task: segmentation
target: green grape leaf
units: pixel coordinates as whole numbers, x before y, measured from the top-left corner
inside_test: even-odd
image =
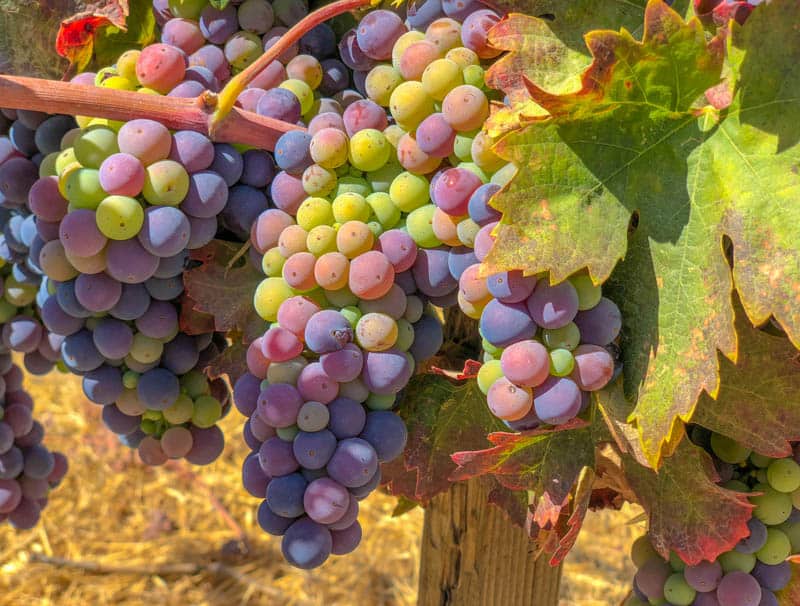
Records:
[[[699,20],[686,21],[660,0],[649,0],[641,43],[627,32],[593,31],[585,37],[593,58],[578,92],[551,94],[529,81],[529,93],[551,115],[527,118],[525,126],[500,140],[495,151],[522,168],[506,189],[494,197],[493,204],[505,214],[488,260],[489,272],[519,268],[530,274],[549,271],[554,283],[586,267],[597,283],[610,279],[607,292],[622,308],[625,394],[636,403],[629,419],[638,429],[645,458],[656,468],[682,437],[681,420],[688,420],[702,391],[716,397],[719,385],[717,351],[735,361],[738,352],[731,293],[735,283],[750,321],[760,324],[773,314],[795,344],[800,343],[800,307],[796,304],[800,272],[796,245],[800,240],[800,207],[795,202],[800,192],[800,145],[800,65],[793,59],[800,51],[800,35],[792,26],[800,16],[800,6],[788,0],[777,0],[754,11],[744,28],[732,25],[733,99],[723,112],[703,104],[703,93],[722,79],[724,40],[718,37],[708,41]],[[728,238],[735,263],[732,274],[724,246]]]
[[[124,29],[114,25],[100,29],[97,34],[94,41],[94,52],[96,64],[103,66],[114,64],[119,56],[127,50],[143,47],[155,41],[156,27],[155,16],[150,2],[132,2],[130,9],[130,13],[127,17]]]
[[[246,255],[241,255],[242,244],[215,240],[200,249],[191,251],[190,259],[200,265],[183,273],[186,296],[195,303],[192,308],[186,307],[182,312],[182,321],[187,327],[191,326],[190,310],[213,316],[215,330],[221,332],[237,332],[247,344],[264,333],[268,325],[256,313],[253,306],[253,298],[255,291],[263,276],[251,265]]]
[[[456,383],[443,376],[431,374],[414,375],[405,391],[398,412],[408,427],[408,442],[402,458],[382,467],[389,491],[425,505],[435,496],[447,490],[451,483],[450,476],[455,466],[450,457],[451,453],[464,448],[480,448],[485,444],[486,434],[504,427],[502,423],[490,413],[483,395],[478,388],[475,380]]]
[[[673,454],[665,459],[658,473],[644,467],[628,455],[623,455],[623,469],[631,488],[648,515],[649,531],[654,547],[666,558],[671,550],[675,552],[688,564],[694,565],[703,560],[713,561],[721,554],[732,549],[740,539],[750,535],[747,525],[753,507],[744,494],[727,490],[716,484],[719,479],[710,456],[701,449],[686,439],[681,441]]]
[[[741,307],[737,306],[737,331],[739,336],[740,354],[735,365],[724,358],[720,360],[721,388],[716,401],[705,394],[701,396],[691,421],[718,433],[723,434],[766,456],[781,458],[792,454],[791,442],[800,439],[800,406],[793,404],[800,390],[800,365],[797,351],[785,336],[777,336],[753,327],[745,318]]]

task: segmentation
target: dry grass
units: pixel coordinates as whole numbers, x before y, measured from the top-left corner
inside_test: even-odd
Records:
[[[45,379],[27,378],[27,384],[36,400],[38,415],[47,428],[47,444],[68,454],[71,466],[66,481],[52,495],[41,524],[31,531],[17,533],[5,525],[0,531],[0,606],[32,605],[82,606],[91,605],[253,605],[257,604],[395,606],[415,604],[422,511],[416,510],[400,518],[390,518],[394,499],[376,493],[363,503],[364,543],[353,555],[333,559],[318,571],[300,572],[282,563],[278,542],[259,530],[255,521],[255,501],[240,486],[239,463],[246,451],[238,432],[241,419],[234,411],[224,423],[229,442],[222,458],[211,466],[194,470],[182,464],[156,469],[146,468],[101,425],[97,407],[84,400],[76,378],[54,375]],[[574,553],[569,557],[562,589],[562,604],[571,606],[616,605],[626,593],[631,573],[626,548],[636,533],[624,523],[633,513],[593,513]],[[36,562],[41,558],[64,558],[79,568]],[[106,568],[98,573],[86,569],[92,564]]]

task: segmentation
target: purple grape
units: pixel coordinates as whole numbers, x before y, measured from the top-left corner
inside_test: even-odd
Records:
[[[457,289],[458,284],[449,271],[448,260],[449,250],[445,247],[431,249],[419,248],[412,270],[413,277],[420,292],[431,297],[441,297],[449,294]]]
[[[102,419],[105,425],[114,433],[120,435],[128,435],[139,429],[141,420],[141,416],[132,416],[126,415],[119,410],[116,405],[112,404],[102,407]]]
[[[212,241],[216,235],[217,229],[217,220],[215,217],[209,218],[200,218],[188,216],[191,232],[189,241],[186,247],[190,250],[198,249],[206,245]]]
[[[705,592],[714,591],[717,587],[722,578],[723,574],[722,567],[719,562],[702,561],[698,565],[692,566],[687,566],[684,571],[684,577],[687,583],[694,589],[699,592]]]
[[[178,329],[178,314],[176,309],[170,302],[152,301],[148,309],[143,315],[136,319],[135,324],[139,332],[154,339],[162,340],[171,335],[176,333]]]
[[[113,240],[108,243],[106,258],[108,275],[125,284],[138,284],[144,282],[153,276],[158,266],[159,258],[146,250],[136,237],[128,240]]]
[[[766,525],[758,519],[754,517],[747,521],[748,528],[750,533],[748,537],[742,538],[735,548],[739,553],[751,554],[755,553],[761,549],[766,543],[768,538]]]
[[[15,479],[0,479],[0,514],[7,514],[12,512],[19,504],[23,495],[20,484]]]
[[[554,425],[562,424],[575,417],[579,413],[582,402],[581,392],[577,385],[569,378],[549,376],[534,392],[534,408],[539,419],[546,423]]]
[[[366,441],[359,438],[349,438],[339,442],[327,466],[329,476],[344,486],[351,488],[362,486],[378,469],[378,457],[372,446]]]
[[[291,174],[299,175],[307,168],[313,164],[309,149],[312,136],[300,130],[294,130],[283,134],[278,140],[275,145],[274,157],[279,168]]]
[[[75,281],[75,294],[80,304],[89,311],[94,313],[110,311],[118,302],[122,293],[122,284],[105,273],[96,274],[79,274]]]
[[[762,587],[761,599],[758,606],[779,606],[778,600],[774,593]]]
[[[475,255],[473,249],[465,246],[458,246],[450,249],[448,253],[448,268],[452,276],[456,281],[459,280],[464,271],[470,266],[479,263]]]
[[[270,196],[277,208],[291,215],[295,214],[300,205],[307,197],[300,178],[285,172],[279,172],[272,181],[270,188]]]
[[[327,525],[335,523],[340,520],[347,511],[350,504],[350,494],[346,488],[332,479],[323,477],[310,482],[304,494],[304,508],[307,515],[316,522]]]
[[[34,420],[33,420],[31,408],[20,403],[11,405],[7,399],[3,418],[6,424],[10,425],[15,437],[20,437],[28,433],[33,427]]]
[[[353,329],[346,317],[334,310],[324,310],[313,314],[305,328],[304,339],[307,347],[316,353],[323,354],[339,350],[353,340]]]
[[[407,31],[405,24],[397,13],[387,10],[375,10],[366,14],[359,23],[357,31],[357,40],[358,48],[371,59],[378,60],[386,60],[392,58],[392,49],[397,39]]]
[[[360,404],[351,399],[344,397],[338,397],[327,405],[330,413],[329,429],[338,439],[342,439],[356,437],[361,433],[364,428],[367,416],[364,407]]]
[[[137,385],[137,393],[139,398],[149,409],[158,410],[164,410],[174,404],[180,394],[180,385],[178,379],[174,374],[163,368],[155,368],[142,374],[139,378]]]
[[[242,468],[242,480],[244,488],[253,496],[259,498],[265,498],[267,486],[271,478],[265,474],[260,465],[257,453],[252,453],[245,458]]]
[[[18,448],[13,446],[4,453],[0,455],[0,479],[6,480],[15,478],[23,471],[24,465],[24,457],[22,451]]]
[[[172,143],[169,158],[181,164],[190,175],[208,169],[214,159],[214,146],[208,138],[197,132],[184,130],[175,132],[172,136]]]
[[[378,248],[389,260],[396,272],[403,272],[413,267],[418,255],[419,250],[416,243],[407,232],[397,229],[392,229],[386,231],[379,236]]]
[[[332,96],[348,88],[350,82],[349,71],[346,65],[336,58],[321,60],[321,66],[323,70],[323,77],[322,82],[319,87],[319,91],[326,96]]]
[[[364,428],[359,437],[371,444],[375,450],[379,461],[391,461],[401,454],[405,447],[408,435],[404,421],[396,413],[389,411],[373,411],[368,414]]]
[[[243,160],[241,155],[232,145],[224,143],[216,143],[214,146],[214,159],[210,167],[210,170],[219,174],[224,180],[229,187],[234,185],[240,178],[243,170]]]
[[[278,477],[273,477],[268,486],[266,494],[267,502],[272,512],[283,517],[290,518],[294,518],[303,515],[304,511],[303,500],[304,494],[307,486],[307,482],[300,473],[292,473]]]
[[[195,465],[206,465],[211,463],[217,459],[223,451],[224,445],[224,436],[221,429],[215,425],[208,428],[201,428],[193,426],[189,429],[192,433],[192,448],[185,458],[189,463]]]
[[[463,21],[472,13],[482,8],[483,6],[479,0],[441,0],[442,9],[445,15],[457,21]]]
[[[341,60],[346,66],[355,71],[368,71],[378,63],[366,54],[360,46],[357,37],[358,35],[355,29],[345,32],[339,43],[339,52]]]
[[[61,351],[64,363],[68,368],[74,372],[88,372],[97,368],[103,363],[104,359],[94,345],[91,332],[87,330],[82,330],[71,335],[67,336],[62,344]]]
[[[429,315],[423,315],[418,322],[413,324],[414,334],[414,340],[409,350],[415,361],[419,362],[427,360],[433,357],[442,347],[444,340],[443,326],[437,318]]]
[[[41,507],[36,501],[23,497],[17,507],[8,516],[8,520],[13,528],[23,530],[31,529],[37,524],[40,517]]]
[[[163,279],[155,278],[148,279],[145,283],[145,287],[152,298],[162,301],[170,301],[178,297],[183,291],[183,281],[181,275],[176,277]]]
[[[151,302],[151,298],[143,284],[123,284],[122,291],[119,302],[109,312],[112,316],[118,319],[128,321],[132,321],[141,316],[148,308]]]
[[[383,131],[388,125],[386,113],[384,109],[369,99],[365,99],[354,102],[345,109],[342,116],[348,138],[360,131],[367,129],[373,129]]]
[[[204,88],[214,92],[218,92],[220,88],[219,80],[212,70],[202,65],[194,65],[187,68],[184,75],[185,80],[200,83]],[[170,159],[177,160],[170,153]],[[187,172],[190,172],[188,168],[187,166]],[[207,166],[202,167],[207,169]],[[200,133],[196,133],[201,136]]]
[[[243,155],[243,160],[244,166],[242,175],[240,179],[240,183],[259,189],[263,189],[272,182],[276,172],[276,166],[272,157],[270,154],[261,150],[248,150]]]
[[[360,500],[368,496],[381,484],[381,472],[380,466],[370,479],[363,485],[349,489],[351,495]]]
[[[257,408],[259,416],[265,421],[276,427],[288,427],[296,423],[298,413],[304,401],[296,387],[283,383],[277,383],[269,385],[261,391],[257,401]],[[269,474],[273,476],[282,474]]]
[[[405,353],[396,349],[390,349],[382,352],[366,352],[364,356],[364,366],[361,378],[364,383],[371,392],[381,395],[388,395],[397,393],[407,384],[413,371],[411,364]]]
[[[747,573],[740,571],[733,571],[728,573],[724,576],[717,589],[717,598],[722,606],[758,606],[761,599],[761,588],[757,580]]]
[[[536,325],[529,314],[526,305],[521,303],[506,304],[494,299],[487,305],[481,315],[480,324],[480,330],[483,337],[497,347],[506,347],[516,342],[532,338],[536,331]]]
[[[199,352],[195,338],[179,332],[172,340],[165,344],[162,356],[161,363],[166,369],[179,376],[185,374],[197,366],[199,359]],[[255,407],[255,398],[252,403]]]
[[[354,344],[348,343],[340,350],[323,354],[320,358],[320,363],[324,372],[333,380],[341,383],[351,381],[357,378],[361,373],[363,366],[363,354],[361,349]]]
[[[322,23],[311,30],[302,37],[299,44],[300,53],[310,55],[321,59],[335,54],[337,49],[336,44],[336,35],[332,27],[326,23]]]
[[[105,365],[99,367],[83,376],[82,385],[84,393],[88,399],[95,403],[103,405],[113,404],[117,400],[124,390],[120,369]]]
[[[421,122],[417,128],[416,133],[416,140],[420,149],[427,155],[439,158],[445,158],[452,154],[454,150],[454,143],[456,135],[456,131],[452,128],[441,113],[436,113],[430,115]]]
[[[219,83],[225,82],[230,76],[230,67],[224,55],[224,52],[218,47],[212,44],[204,46],[188,57],[190,67],[187,71],[193,67],[203,67],[211,71]]]
[[[185,98],[197,98],[205,92],[205,88],[201,83],[194,80],[185,80],[173,88],[167,95],[168,97]]]
[[[185,248],[189,241],[190,231],[190,224],[185,214],[178,209],[170,206],[153,206],[146,209],[143,224],[138,236],[139,241],[146,250],[157,257],[170,257],[178,254]]]
[[[355,550],[361,541],[362,535],[362,529],[358,521],[354,521],[349,527],[339,530],[331,530],[332,542],[332,548],[331,553],[335,555],[345,555]]]
[[[17,316],[13,318],[2,327],[2,340],[4,345],[14,351],[21,352],[31,352],[36,350],[42,337],[42,327],[36,319],[28,316]]]
[[[619,334],[622,322],[620,311],[616,304],[604,297],[594,308],[584,311],[578,312],[574,320],[580,331],[582,343],[588,343],[603,347],[614,341]]]
[[[219,10],[210,5],[203,9],[200,15],[199,24],[200,29],[204,37],[213,44],[221,45],[225,43],[227,39],[239,30],[236,7],[231,3],[223,9]]]
[[[258,101],[255,111],[260,115],[287,122],[293,124],[300,121],[302,114],[300,102],[295,94],[286,89],[280,88],[274,88],[265,92]]]
[[[267,533],[273,536],[282,536],[294,521],[294,518],[286,518],[273,513],[266,500],[259,505],[257,516],[257,520],[260,527]]]
[[[222,219],[225,227],[243,240],[247,240],[252,226],[263,211],[267,210],[268,202],[266,195],[260,190],[249,186],[239,184],[230,189],[227,205],[222,212]]]
[[[261,447],[262,442],[257,439],[253,433],[250,420],[249,418],[244,424],[242,429],[242,433],[245,443],[250,449],[253,453],[257,453]]]
[[[312,432],[306,432],[302,431],[298,433],[293,442],[293,451],[295,458],[302,467],[309,469],[321,469],[328,463],[337,445],[337,440],[335,435],[331,432],[327,430]]]
[[[751,573],[761,586],[771,591],[779,591],[786,587],[791,579],[792,575],[792,570],[789,562],[782,562],[776,565],[768,565],[758,561],[757,562]]]
[[[331,533],[323,526],[306,517],[304,517],[293,523],[285,532],[281,545],[282,552],[286,560],[294,566],[303,569],[313,569],[324,563],[330,555],[332,548],[332,540]]]
[[[60,151],[60,144],[64,134],[76,126],[75,120],[72,116],[60,115],[55,115],[47,118],[37,127],[35,135],[35,144],[38,150],[43,154],[47,154]]]
[[[538,279],[534,276],[523,277],[523,272],[519,270],[508,272],[503,272],[491,275],[487,279],[488,292],[497,299],[504,303],[519,303],[526,300],[532,294]]]

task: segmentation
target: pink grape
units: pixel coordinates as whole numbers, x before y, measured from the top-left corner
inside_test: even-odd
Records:
[[[500,360],[503,373],[508,380],[517,385],[528,387],[536,387],[540,385],[548,378],[550,361],[548,351],[541,343],[531,340],[524,340],[510,345],[504,349]]]

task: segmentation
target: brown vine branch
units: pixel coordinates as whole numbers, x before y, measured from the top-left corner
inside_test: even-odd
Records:
[[[373,0],[338,0],[309,14],[281,36],[275,44],[267,50],[253,63],[229,81],[219,94],[219,101],[212,120],[212,129],[218,123],[222,126],[227,115],[234,107],[235,102],[239,95],[256,76],[265,68],[316,26],[343,13],[370,5]]]
[[[55,114],[82,115],[124,121],[139,118],[148,118],[159,122],[173,130],[190,130],[202,133],[219,142],[238,143],[272,151],[277,140],[284,133],[302,127],[234,108],[212,131],[212,116],[217,104],[217,96],[209,91],[196,98],[181,98],[150,95],[127,91],[33,78],[0,75],[0,105],[12,109],[25,109]]]

